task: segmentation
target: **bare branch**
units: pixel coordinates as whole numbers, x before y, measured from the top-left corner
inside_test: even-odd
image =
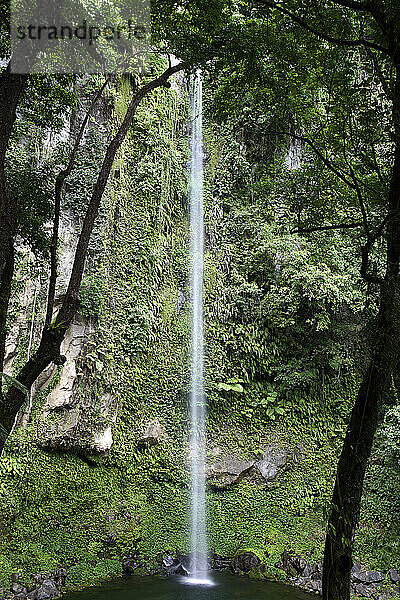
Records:
[[[73,168],[76,156],[91,113],[102,94],[110,78],[107,77],[104,83],[97,92],[90,105],[80,126],[67,167],[58,174],[55,185],[55,204],[53,228],[52,239],[50,249],[50,261],[51,265],[50,270],[49,286],[45,322],[44,328],[49,327],[52,319],[57,276],[57,254],[58,238],[61,203],[61,195],[65,180],[70,174]]]
[[[321,231],[348,229],[363,227],[363,222],[354,222],[352,223],[345,223],[337,224],[322,226],[318,226],[307,228],[299,228],[290,232],[291,234],[298,233],[309,233]]]
[[[275,9],[289,17],[296,23],[302,27],[302,28],[311,33],[320,39],[340,46],[349,47],[360,47],[371,48],[382,52],[387,55],[390,55],[390,51],[388,48],[361,38],[357,40],[352,40],[337,38],[333,37],[315,29],[306,23],[304,20],[280,5],[270,0],[254,0],[258,3]]]
[[[304,136],[300,136],[289,132],[275,132],[276,135],[288,135],[297,140],[302,141],[311,147],[311,148],[327,168],[333,172],[337,177],[349,187],[353,190],[357,190],[355,184],[342,173],[339,168],[330,161],[318,148],[313,140]]]

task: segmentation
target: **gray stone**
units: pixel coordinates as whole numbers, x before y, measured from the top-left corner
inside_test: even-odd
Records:
[[[207,468],[206,473],[207,478],[212,480],[212,484],[216,487],[220,488],[224,488],[239,482],[250,470],[253,467],[255,460],[244,460],[229,456],[216,461]]]
[[[322,582],[318,580],[316,581],[310,581],[307,585],[308,589],[309,589],[315,593],[320,594],[322,594]]]
[[[351,570],[351,579],[354,579],[357,574],[357,573],[361,572],[361,565],[356,563],[357,564],[354,564]]]
[[[60,593],[53,580],[45,579],[37,592],[37,600],[45,600],[52,599],[59,596]]]
[[[138,445],[149,446],[157,445],[157,444],[168,439],[168,436],[165,430],[165,427],[161,425],[157,419],[154,419],[147,424],[146,428],[144,433],[138,441]]]
[[[393,568],[392,567],[389,571],[389,573],[390,579],[392,583],[396,583],[400,582],[400,574],[398,570]]]
[[[25,595],[27,594],[27,590],[26,587],[25,587],[20,584],[16,582],[14,582],[11,587],[11,590],[13,594],[21,594]]]
[[[385,578],[385,574],[381,572],[377,571],[363,571],[355,571],[352,575],[355,581],[365,584],[370,585],[368,584],[378,583],[382,582]]]
[[[372,597],[375,591],[374,587],[363,584],[364,583],[360,583],[355,586],[355,590],[357,594],[358,595],[366,597]]]
[[[313,571],[311,577],[313,581],[318,581],[322,580],[322,564],[321,563],[317,563],[312,566]]]
[[[264,452],[262,458],[255,463],[255,467],[259,472],[264,480],[267,482],[273,481],[276,477],[281,469],[287,464],[289,454],[287,451],[269,446]]]
[[[303,577],[308,578],[312,576],[314,572],[313,566],[307,563],[302,573]]]

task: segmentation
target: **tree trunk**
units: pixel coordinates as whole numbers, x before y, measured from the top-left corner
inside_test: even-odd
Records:
[[[133,97],[123,121],[118,131],[108,147],[89,203],[76,249],[69,284],[64,300],[56,317],[50,325],[44,329],[38,348],[29,361],[23,366],[16,379],[29,390],[36,379],[45,368],[52,362],[62,364],[64,357],[60,357],[60,348],[66,332],[75,316],[79,303],[79,292],[85,264],[87,251],[95,221],[99,210],[100,204],[116,154],[126,136],[139,104],[145,96],[158,87],[169,87],[168,78],[185,67],[182,63],[169,68],[159,77],[142,87]],[[15,386],[11,386],[0,409],[0,426],[8,432],[12,429],[15,419],[25,399],[24,393]],[[0,453],[4,445],[6,439],[0,439]]]
[[[11,284],[14,268],[14,238],[17,226],[18,208],[17,202],[7,185],[4,164],[8,144],[16,117],[16,109],[24,86],[27,80],[28,75],[11,74],[9,64],[0,77],[0,371],[3,370],[6,336],[6,322],[11,288]],[[0,381],[0,401],[2,398],[1,379]]]
[[[396,85],[393,112],[396,145],[395,150],[395,158],[389,192],[389,220],[387,228],[387,250],[386,271],[380,294],[380,306],[371,361],[365,374],[355,402],[338,465],[332,503],[332,512],[328,523],[325,544],[323,574],[323,600],[348,600],[350,596],[350,573],[352,565],[352,552],[355,530],[358,523],[364,478],[378,423],[378,415],[383,396],[389,387],[392,373],[399,361],[400,341],[400,304],[399,281],[400,241],[400,63],[396,68]]]

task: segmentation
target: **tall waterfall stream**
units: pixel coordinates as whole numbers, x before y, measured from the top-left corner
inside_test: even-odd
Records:
[[[202,85],[201,74],[199,70],[191,80],[192,117],[190,180],[190,215],[191,295],[191,329],[192,333],[191,346],[191,389],[190,398],[191,492],[191,549],[192,553],[191,576],[193,583],[199,582],[204,583],[208,582],[207,571],[206,501],[205,496],[206,406],[204,387],[204,350],[203,327],[203,271],[204,247],[203,190],[203,145],[202,122]]]

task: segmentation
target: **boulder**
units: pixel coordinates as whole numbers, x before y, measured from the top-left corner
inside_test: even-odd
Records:
[[[257,568],[261,565],[261,561],[258,556],[254,553],[250,551],[246,551],[235,556],[232,561],[232,570],[237,573],[249,573],[253,568]]]
[[[234,456],[229,456],[216,461],[207,468],[206,473],[207,478],[211,480],[211,483],[214,487],[222,489],[226,488],[238,482],[247,474],[253,466],[255,461],[253,460],[245,460],[233,457]]]
[[[353,580],[357,574],[357,573],[361,572],[361,565],[357,563],[355,564],[354,564],[351,570],[351,579]]]
[[[254,465],[256,470],[258,471],[265,482],[271,482],[276,478],[278,474],[286,465],[288,460],[289,454],[287,451],[271,446],[267,447],[262,456]]]
[[[400,574],[398,570],[394,568],[391,568],[389,571],[389,576],[392,583],[399,583],[400,581]]]
[[[358,570],[354,572],[352,571],[352,576],[355,581],[364,584],[368,585],[384,581],[385,577],[385,573],[377,571],[366,571]]]
[[[322,594],[322,581],[317,580],[315,581],[310,581],[307,585],[308,589],[309,589],[315,593],[320,594]]]
[[[23,594],[21,595],[25,595],[27,594],[27,590],[26,587],[25,587],[20,584],[16,582],[14,582],[11,587],[11,591],[14,595]]]
[[[247,459],[231,455],[216,459],[206,468],[206,476],[212,486],[218,489],[224,489],[241,481],[244,477],[248,477],[251,482],[264,484],[273,481],[282,469],[286,466],[289,456],[287,451],[269,445],[264,451],[260,458],[256,459]],[[214,456],[220,452],[216,452],[220,448],[215,448],[210,451],[209,455]]]
[[[365,597],[372,597],[375,591],[375,590],[373,586],[369,586],[362,583],[358,583],[360,584],[355,585],[355,591],[357,595]]]
[[[147,424],[145,431],[138,441],[138,446],[153,446],[159,443],[168,439],[168,436],[165,430],[164,426],[162,426],[156,418]]]
[[[315,563],[312,568],[313,570],[311,577],[312,580],[317,581],[322,581],[322,564],[321,562],[319,563]]]
[[[37,591],[37,597],[36,595],[37,600],[45,600],[52,599],[58,597],[60,593],[54,581],[50,579],[45,579]]]
[[[64,587],[67,576],[67,570],[61,567],[59,567],[54,573],[54,580],[58,588]]]
[[[303,568],[302,576],[306,578],[311,578],[314,573],[314,569],[313,566],[308,563],[307,563],[304,569]]]
[[[189,576],[189,571],[188,564],[190,560],[188,556],[184,555],[179,555],[175,558],[170,554],[163,556],[161,561],[163,570],[166,575],[178,575]]]
[[[231,559],[228,557],[224,557],[215,553],[213,553],[211,563],[211,568],[217,570],[226,570],[230,568],[231,564]]]

